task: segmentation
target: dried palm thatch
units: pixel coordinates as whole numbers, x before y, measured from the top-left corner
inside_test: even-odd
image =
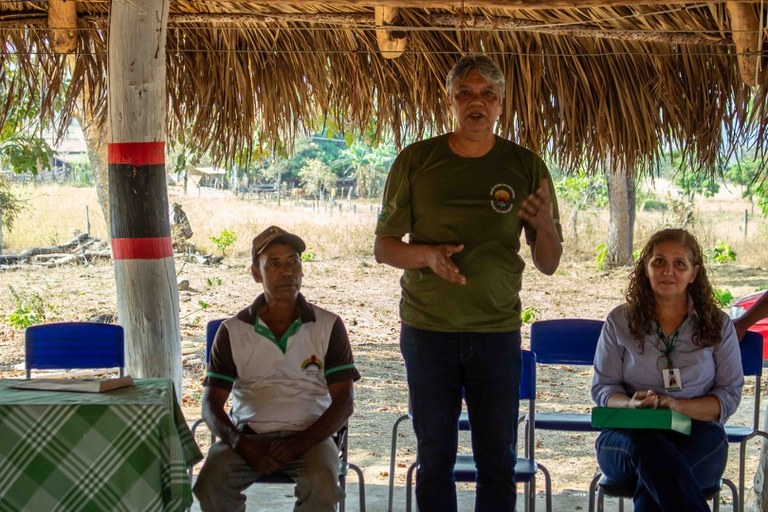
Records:
[[[684,160],[707,174],[719,172],[734,148],[753,143],[763,156],[762,138],[768,123],[763,51],[766,29],[764,2],[642,1],[600,0],[539,2],[532,0],[393,0],[281,1],[217,0],[191,1],[171,0],[167,47],[168,139],[180,137],[227,160],[260,147],[288,146],[296,135],[323,126],[401,142],[451,128],[445,105],[443,79],[451,65],[465,52],[485,52],[499,62],[507,76],[506,105],[498,131],[537,151],[551,155],[562,167],[594,167],[604,161],[620,162],[633,172],[652,172],[665,149],[673,147],[684,151]],[[70,56],[53,53],[45,3],[7,2],[0,4],[2,87],[8,100],[0,114],[6,117],[20,98],[32,98],[46,120],[63,104],[67,113],[80,101],[98,126],[105,120],[108,10],[107,1],[77,2],[77,50]],[[383,39],[406,40],[404,53],[396,58],[384,58],[376,30]],[[387,5],[389,26],[376,25],[376,13]],[[57,121],[61,127],[68,123],[67,114]]]

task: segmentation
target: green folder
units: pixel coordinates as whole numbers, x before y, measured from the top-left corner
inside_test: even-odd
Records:
[[[592,408],[591,423],[594,428],[641,428],[671,430],[690,435],[691,427],[691,418],[668,409],[633,409],[597,407]]]

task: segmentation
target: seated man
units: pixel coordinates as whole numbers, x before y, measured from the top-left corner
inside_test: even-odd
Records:
[[[212,347],[202,403],[202,417],[219,440],[212,445],[193,489],[203,511],[245,511],[244,489],[265,475],[279,472],[290,476],[296,483],[296,511],[334,511],[343,494],[338,484],[339,460],[338,450],[331,436],[343,426],[353,411],[353,382],[361,377],[355,367],[345,326],[339,317],[306,301],[299,292],[303,275],[300,254],[307,248],[301,238],[273,225],[253,239],[251,274],[264,290],[251,305],[221,324]],[[232,410],[227,414],[224,404],[232,395]]]

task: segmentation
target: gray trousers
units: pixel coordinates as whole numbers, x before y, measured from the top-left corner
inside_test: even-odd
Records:
[[[246,512],[246,498],[242,491],[257,481],[264,475],[255,471],[226,443],[219,441],[211,446],[203,466],[196,480],[193,491],[199,502],[203,512]],[[337,504],[344,498],[344,493],[338,484],[339,468],[339,452],[333,440],[329,438],[310,449],[299,458],[289,463],[279,471],[289,477],[296,483],[294,493],[297,499],[293,512],[335,512]],[[276,432],[258,435],[259,439],[270,440],[295,436],[297,432]]]

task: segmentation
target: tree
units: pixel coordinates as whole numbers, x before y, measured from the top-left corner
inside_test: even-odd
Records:
[[[16,174],[27,173],[35,175],[40,170],[50,170],[50,160],[55,153],[46,142],[41,138],[13,132],[17,127],[13,121],[5,125],[0,133],[0,166],[11,169]],[[11,190],[8,184],[0,176],[0,255],[2,251],[2,229],[4,225],[10,231],[23,206],[22,202]]]
[[[383,181],[395,155],[394,148],[390,145],[380,145],[376,148],[372,148],[363,142],[358,140],[342,151],[335,164],[341,166],[347,175],[352,174],[357,180],[357,193],[359,197],[372,197],[380,194]]]
[[[333,186],[337,179],[336,175],[331,171],[329,166],[318,159],[308,159],[305,166],[299,172],[305,193],[314,196],[315,200],[319,202],[323,192]]]
[[[632,257],[636,199],[636,189],[634,176],[632,176],[620,161],[610,159],[606,164],[606,171],[609,209],[610,215],[605,268],[613,268],[631,265],[633,261]]]
[[[707,198],[713,197],[719,190],[720,185],[715,181],[713,177],[706,177],[686,171],[676,173],[674,182],[681,189],[688,199],[692,202],[695,195],[700,194]]]
[[[578,214],[583,210],[589,207],[602,208],[608,203],[608,193],[606,180],[604,174],[594,173],[588,173],[585,169],[581,169],[573,175],[564,176],[554,182],[558,200],[565,201],[570,207],[570,212],[568,224],[569,233],[571,237],[577,237],[577,228]]]

